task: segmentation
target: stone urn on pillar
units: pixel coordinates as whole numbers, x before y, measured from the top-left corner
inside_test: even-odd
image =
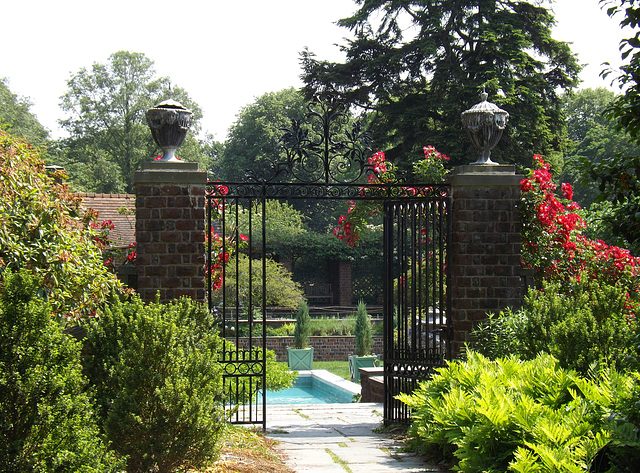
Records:
[[[478,160],[471,164],[478,165],[497,165],[490,158],[491,150],[497,145],[501,138],[509,118],[509,113],[501,109],[494,104],[487,101],[488,95],[484,89],[481,95],[482,101],[462,113],[462,120],[463,126],[475,147],[479,150]]]
[[[192,112],[176,101],[171,98],[171,90],[168,99],[147,110],[146,115],[147,123],[150,129],[155,142],[163,151],[163,155],[159,162],[175,162],[180,160],[175,155],[177,148],[182,145],[192,121]]]

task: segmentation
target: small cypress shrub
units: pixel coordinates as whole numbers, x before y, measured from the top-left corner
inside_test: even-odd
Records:
[[[356,354],[358,356],[367,356],[372,354],[373,337],[370,316],[366,309],[366,305],[362,300],[358,304],[356,317],[355,330]]]
[[[300,304],[296,317],[294,333],[294,348],[299,349],[304,349],[309,347],[310,323],[311,321],[307,302],[303,300]]]

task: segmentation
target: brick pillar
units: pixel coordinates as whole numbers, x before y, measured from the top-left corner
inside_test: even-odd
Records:
[[[204,265],[205,261],[205,201],[206,173],[199,172],[197,163],[167,162],[144,163],[142,171],[136,172],[134,176],[134,183],[136,198],[136,224],[138,292],[144,301],[155,301],[156,293],[160,292],[160,300],[164,302],[183,296],[187,296],[199,301],[205,301]]]
[[[490,313],[495,313],[508,307],[519,308],[522,304],[521,254],[520,217],[517,207],[520,197],[520,182],[523,176],[516,174],[514,165],[468,165],[455,168],[451,185],[453,206],[452,221],[453,228],[451,249],[452,259],[452,293],[453,357],[457,357],[464,348],[464,343],[469,340],[470,331]]]
[[[333,260],[329,262],[330,273],[330,277],[332,292],[332,303],[341,306],[350,306],[352,303],[353,294],[352,279],[352,267],[350,261],[340,260]]]

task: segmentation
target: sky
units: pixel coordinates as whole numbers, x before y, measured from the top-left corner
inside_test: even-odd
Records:
[[[110,54],[122,50],[144,53],[153,62],[158,76],[169,76],[174,85],[184,88],[203,111],[202,128],[222,142],[241,109],[265,93],[301,86],[299,52],[306,47],[320,58],[338,62],[344,58],[338,46],[350,32],[335,25],[336,20],[348,16],[357,9],[353,0],[114,0],[107,2],[84,0],[0,0],[2,19],[0,30],[3,43],[0,65],[0,78],[9,78],[9,90],[33,102],[31,110],[56,139],[63,135],[56,122],[65,116],[59,107],[60,99],[67,89],[67,81],[83,67],[89,69],[93,63],[107,63]],[[619,42],[623,35],[618,25],[620,19],[610,19],[599,6],[598,0],[556,0],[553,6],[557,23],[554,32],[554,39],[570,42],[581,63],[587,65],[581,75],[582,87],[611,87],[610,81],[599,78],[603,62],[620,63]]]

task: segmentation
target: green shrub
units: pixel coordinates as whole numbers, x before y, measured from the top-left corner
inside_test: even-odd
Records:
[[[94,238],[98,235],[88,227],[93,215],[82,210],[79,198],[71,195],[66,184],[57,184],[52,176],[48,175],[39,153],[29,145],[0,131],[0,218],[0,273],[7,269],[15,272],[26,268],[40,275],[41,286],[57,315],[70,320],[92,315],[121,286],[115,275],[111,274],[103,263],[103,253]]]
[[[352,315],[345,319],[329,317],[313,318],[311,320],[310,336],[339,336],[354,335],[355,325],[355,319]]]
[[[294,333],[294,347],[297,349],[301,349],[308,348],[309,344],[310,324],[310,317],[307,302],[303,300],[300,304],[296,317]]]
[[[627,300],[618,287],[592,280],[581,282],[573,280],[561,284],[544,282],[541,290],[530,290],[525,300],[525,308],[515,313],[508,310],[496,317],[492,316],[474,332],[475,340],[474,349],[492,358],[516,354],[526,359],[532,359],[541,352],[549,353],[558,359],[562,367],[573,369],[586,376],[593,366],[599,364],[626,370],[637,355],[637,346],[632,342],[639,332],[637,319],[625,316]]]
[[[96,424],[90,398],[85,392],[86,380],[82,374],[79,342],[64,333],[53,317],[51,305],[40,298],[41,286],[40,279],[24,271],[17,274],[5,273],[0,290],[0,439],[0,472],[99,472],[116,471],[116,463],[103,442]]]
[[[411,395],[402,394],[398,397],[412,409],[412,424],[410,428],[414,448],[421,452],[437,452],[456,460],[459,471],[471,473],[481,472],[587,472],[596,455],[609,441],[618,427],[606,420],[617,399],[630,390],[630,379],[613,371],[603,370],[597,379],[589,380],[580,377],[575,371],[562,369],[553,357],[543,354],[530,361],[521,361],[515,357],[503,358],[491,361],[476,352],[468,351],[466,362],[453,361],[429,381],[425,382]]]
[[[205,465],[218,455],[218,441],[224,425],[223,414],[220,404],[223,396],[221,365],[216,361],[221,344],[213,318],[203,306],[184,298],[167,305],[156,303],[145,305],[136,297],[129,302],[118,302],[105,309],[89,328],[86,344],[87,373],[98,394],[99,413],[112,448],[122,457],[127,457],[128,472],[170,472],[184,467],[197,468]]]
[[[361,301],[357,305],[357,310],[355,328],[356,356],[366,356],[371,355],[372,351],[373,341],[371,322],[369,314],[367,312],[365,303]]]
[[[345,319],[329,317],[311,318],[310,323],[309,336],[346,336],[354,334],[355,322],[355,318],[351,316]],[[266,332],[268,337],[273,336],[293,336],[295,329],[295,323],[285,323],[279,327],[267,327]],[[229,337],[238,336],[245,337],[249,335],[249,323],[240,322],[238,331],[232,330],[231,326],[226,328],[225,335]],[[257,337],[262,336],[262,324],[252,323],[252,336]]]
[[[249,303],[250,296],[253,306],[262,306],[262,261],[257,259],[250,260],[245,254],[240,253],[226,262],[224,283],[226,294],[226,304],[230,306],[239,304],[246,309]],[[281,264],[271,259],[266,259],[266,305],[285,308],[296,309],[303,299],[303,292],[299,284],[293,281],[291,273]],[[220,303],[222,299],[222,291],[218,290],[215,295]]]
[[[286,323],[278,327],[273,328],[269,327],[267,329],[267,336],[292,336],[294,332],[295,328],[295,324],[291,323]]]

